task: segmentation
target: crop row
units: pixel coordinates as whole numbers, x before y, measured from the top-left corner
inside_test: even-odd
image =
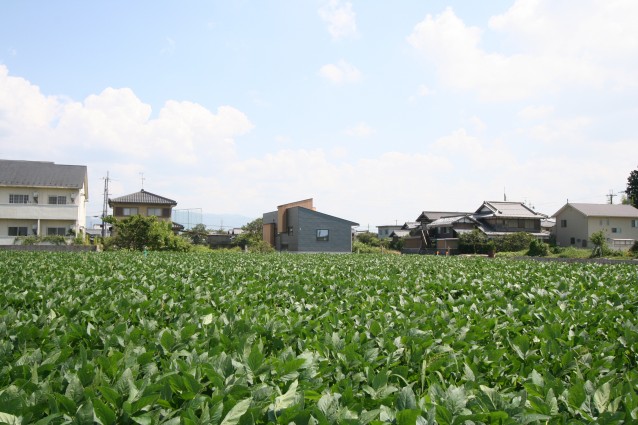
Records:
[[[365,423],[427,424],[484,423],[630,423],[638,420],[638,298],[636,291],[638,268],[631,265],[611,266],[409,256],[193,254],[90,253],[84,254],[0,252],[0,423],[136,423],[140,424]]]

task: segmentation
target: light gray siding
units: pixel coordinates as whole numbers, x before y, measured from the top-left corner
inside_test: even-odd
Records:
[[[567,247],[565,246],[587,247],[589,235],[588,232],[588,219],[581,213],[570,206],[569,206],[556,216],[556,242],[558,246]]]

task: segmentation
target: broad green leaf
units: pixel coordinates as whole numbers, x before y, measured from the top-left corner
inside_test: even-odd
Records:
[[[402,388],[396,395],[395,404],[397,411],[413,409],[417,408],[416,398],[411,386],[407,386]]]
[[[594,396],[594,401],[597,411],[602,414],[606,411],[608,406],[610,402],[610,397],[611,387],[609,383],[610,382],[606,382],[595,391]]]
[[[540,374],[534,369],[531,374],[531,379],[534,384],[539,387],[544,387],[545,383],[544,379],[541,374]]]
[[[48,415],[48,416],[35,422],[34,425],[47,425],[51,422],[63,416],[62,414],[56,413],[54,414]]]
[[[73,423],[79,425],[94,425],[94,411],[93,406],[90,400],[88,400],[81,406],[76,413]]]
[[[421,412],[420,410],[412,409],[408,409],[404,410],[396,412],[396,425],[416,425],[419,418],[420,418]]]
[[[572,385],[569,389],[568,394],[568,402],[570,406],[576,409],[580,409],[582,404],[585,402],[586,396],[585,390],[581,382],[577,382]]]
[[[65,392],[65,396],[70,399],[74,401],[76,404],[81,402],[84,397],[84,389],[77,375],[69,375],[69,382]]]
[[[237,425],[242,417],[248,410],[253,400],[249,398],[241,401],[234,406],[226,415],[220,425]]]
[[[298,382],[296,379],[290,386],[288,390],[285,394],[276,397],[274,404],[274,411],[277,412],[287,408],[294,404],[297,400],[297,392]]]
[[[93,402],[93,406],[95,414],[100,421],[103,425],[107,425],[114,424],[116,420],[116,415],[114,411],[108,406],[99,399],[94,397]]]
[[[0,412],[0,423],[6,424],[9,425],[20,425],[22,424],[22,420],[20,417],[7,413]]]

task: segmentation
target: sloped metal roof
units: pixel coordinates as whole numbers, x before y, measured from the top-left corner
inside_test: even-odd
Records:
[[[174,206],[177,205],[177,202],[171,199],[160,196],[146,191],[143,188],[141,191],[119,197],[117,198],[109,199],[109,206],[111,203],[120,204],[143,204],[166,205],[170,205]]]
[[[312,215],[315,215],[324,217],[329,218],[336,221],[339,221],[350,224],[350,226],[359,226],[359,223],[358,223],[348,220],[317,211],[301,206],[296,206],[291,208],[296,208],[304,210]]]
[[[80,165],[68,165],[56,164],[52,162],[16,160],[0,160],[0,185],[5,186],[47,187],[80,189],[85,185],[87,177],[87,167]]]
[[[580,203],[571,203],[567,204],[554,214],[554,218],[557,215],[569,206],[577,210],[586,216],[605,217],[615,217],[638,218],[638,209],[631,205],[619,204],[602,204]]]

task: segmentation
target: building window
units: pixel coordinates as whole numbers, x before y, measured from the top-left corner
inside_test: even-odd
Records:
[[[147,211],[147,215],[150,216],[155,216],[159,217],[162,216],[162,209],[160,208],[148,208]]]
[[[613,228],[611,229],[612,233],[621,233],[621,229],[619,228]]]
[[[67,203],[66,200],[66,196],[49,196],[48,199],[48,203],[53,205],[54,204],[60,205],[64,205]]]
[[[28,227],[8,227],[8,236],[27,236]]]
[[[567,221],[568,220],[564,219],[560,221],[561,228],[566,228],[567,226]]]
[[[64,227],[48,227],[47,230],[47,236],[64,236],[66,233],[66,228]]]
[[[316,240],[319,241],[328,241],[329,239],[329,230],[327,229],[318,229],[316,232]]]
[[[638,228],[638,219],[634,219],[636,220],[631,220],[631,227],[636,228]]]
[[[576,242],[574,237],[571,237],[570,239],[570,243],[571,245],[575,245]]]
[[[138,208],[136,207],[125,207],[121,210],[123,211],[123,216],[130,216],[137,215],[138,213]]]
[[[27,204],[29,201],[29,195],[17,194],[10,194],[9,197],[9,203],[12,204]]]

